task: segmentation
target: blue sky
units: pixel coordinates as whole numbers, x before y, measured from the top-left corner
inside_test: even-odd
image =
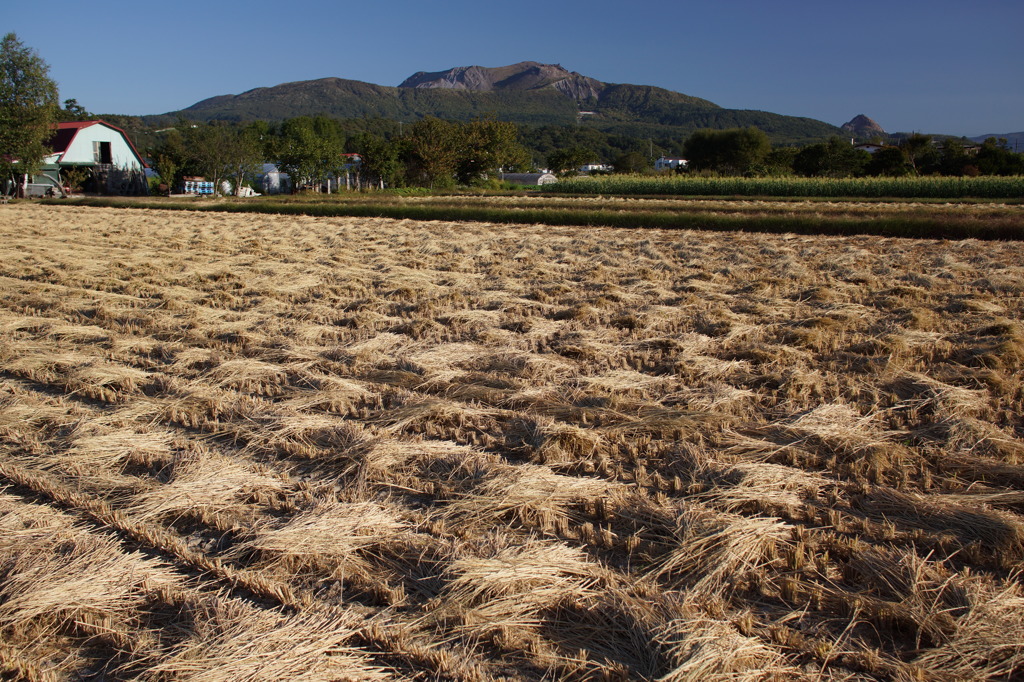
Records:
[[[435,71],[462,65],[500,66],[526,60],[554,63],[603,81],[653,85],[708,99],[722,106],[812,117],[838,125],[863,112],[888,130],[973,135],[1024,131],[1024,2],[1020,0],[905,0],[845,2],[800,0],[641,1],[628,6],[625,2],[558,0],[523,2],[382,2],[254,0],[243,2],[106,2],[90,5],[68,0],[48,0],[44,3],[11,2],[2,15],[3,33],[12,31],[47,62],[64,98],[74,98],[93,113],[154,114],[184,108],[204,98],[287,82],[333,76],[394,86],[416,71]]]

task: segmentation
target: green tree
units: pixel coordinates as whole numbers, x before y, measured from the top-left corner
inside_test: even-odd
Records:
[[[977,166],[982,174],[989,175],[1017,175],[1024,174],[1024,156],[1010,150],[1006,139],[990,137],[983,142],[977,154],[976,160]]]
[[[548,168],[553,172],[561,174],[576,171],[586,164],[596,161],[599,157],[593,150],[584,146],[574,145],[564,149],[557,149],[549,153],[546,159]]]
[[[162,182],[170,188],[174,188],[180,184],[182,175],[187,174],[186,167],[189,161],[182,134],[180,130],[184,124],[179,124],[179,127],[165,130],[161,132],[162,136],[158,144],[149,149],[149,155]]]
[[[896,147],[884,147],[874,153],[864,169],[866,174],[877,176],[904,176],[912,174],[913,170],[902,150]]]
[[[767,135],[756,127],[721,130],[699,129],[687,139],[684,145],[683,156],[689,160],[689,167],[693,170],[710,170],[725,174],[741,175],[762,164],[770,151],[771,145]]]
[[[870,159],[870,154],[864,151],[855,149],[848,139],[833,136],[827,142],[810,145],[800,150],[793,161],[793,169],[799,174],[806,176],[831,177],[848,177],[861,174],[865,166]]]
[[[958,176],[964,175],[967,171],[968,166],[973,166],[973,162],[966,152],[963,140],[954,138],[945,138],[940,146],[939,155],[939,167],[941,174],[945,175]]]
[[[60,113],[60,117],[62,121],[85,121],[93,119],[93,115],[82,106],[73,98],[64,100],[62,109]]]
[[[305,184],[317,184],[322,183],[332,176],[337,177],[341,175],[346,161],[343,155],[346,141],[344,133],[336,120],[321,116],[315,117],[299,117],[287,120],[282,124],[275,152],[279,168],[290,176],[293,187],[297,188]]]
[[[639,173],[649,169],[651,165],[649,157],[636,151],[632,151],[618,156],[613,160],[612,165],[616,173]]]
[[[14,174],[31,174],[37,170],[50,150],[46,146],[58,117],[58,92],[56,84],[49,76],[49,66],[34,50],[22,44],[14,33],[7,33],[0,44],[0,192]]]
[[[348,150],[361,155],[361,171],[363,178],[376,184],[381,188],[398,186],[401,176],[402,166],[399,159],[400,151],[398,144],[386,140],[380,136],[369,132],[363,132],[348,142]]]
[[[231,133],[227,124],[217,122],[204,124],[191,124],[185,128],[182,136],[186,157],[186,165],[192,174],[204,177],[213,182],[216,191],[220,191],[220,181],[228,177],[230,170],[229,138]]]
[[[457,124],[437,118],[428,117],[413,124],[404,140],[404,152],[409,178],[414,184],[426,185],[432,188],[452,186],[459,163],[460,149],[460,136]]]
[[[763,163],[763,167],[766,175],[773,176],[779,176],[792,175],[793,171],[793,163],[799,150],[794,147],[777,147],[772,149],[766,157]]]
[[[912,169],[915,174],[923,174],[939,164],[939,154],[932,142],[932,137],[918,133],[914,133],[902,141],[899,146]]]
[[[475,120],[455,127],[460,139],[456,176],[463,184],[471,184],[487,178],[496,176],[502,168],[518,169],[531,166],[531,158],[529,153],[518,141],[519,135],[518,128],[514,123],[501,121],[488,117]]]
[[[236,192],[244,185],[245,181],[257,173],[265,157],[265,146],[268,127],[264,122],[255,122],[243,127],[222,122],[198,124],[182,120],[173,128],[162,132],[162,138],[157,145],[149,149],[149,154],[163,182],[172,187],[177,186],[183,176],[202,176],[213,182],[218,189],[222,180],[231,180]]]
[[[231,128],[225,133],[224,140],[226,148],[225,153],[227,163],[226,174],[233,180],[234,194],[239,195],[246,181],[256,176],[261,169],[264,158],[266,123],[259,121],[241,128]]]
[[[90,171],[86,168],[79,166],[71,166],[60,170],[60,176],[61,182],[72,192],[76,192],[81,191],[83,185],[90,175]]]

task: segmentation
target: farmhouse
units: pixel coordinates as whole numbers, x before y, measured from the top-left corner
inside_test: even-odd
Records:
[[[655,161],[655,171],[670,170],[675,170],[679,168],[686,168],[688,165],[688,160],[683,158],[662,156]]]
[[[54,186],[57,194],[63,194],[70,176],[78,175],[83,188],[87,191],[103,194],[145,194],[147,190],[145,171],[147,165],[123,130],[101,120],[59,123],[47,144],[52,151],[45,159],[40,174],[34,178],[37,184]]]

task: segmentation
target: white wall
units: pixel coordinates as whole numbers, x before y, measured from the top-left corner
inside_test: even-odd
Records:
[[[107,141],[111,143],[112,162],[115,167],[142,170],[141,164],[124,137],[119,131],[110,128],[103,124],[97,124],[79,130],[72,143],[60,163],[96,163],[93,148],[93,141]]]

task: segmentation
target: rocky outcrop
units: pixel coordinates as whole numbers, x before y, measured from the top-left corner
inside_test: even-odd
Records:
[[[551,86],[558,90],[568,97],[580,102],[597,99],[605,87],[605,84],[594,79],[576,74],[553,83]]]
[[[401,83],[399,88],[435,88],[478,91],[519,91],[534,90],[551,87],[571,98],[580,101],[597,98],[606,85],[602,82],[568,70],[560,65],[543,64],[536,62],[522,62],[508,66],[491,68],[476,66],[457,67],[439,72],[418,72]]]
[[[475,66],[457,67],[441,72],[418,72],[404,81],[399,87],[406,87],[427,89],[434,88],[460,90],[489,91],[493,89],[493,84],[483,68]]]
[[[887,133],[878,123],[865,115],[861,114],[854,117],[852,120],[841,126],[842,129],[853,134],[858,137],[865,138],[871,138],[877,136],[885,137]]]

